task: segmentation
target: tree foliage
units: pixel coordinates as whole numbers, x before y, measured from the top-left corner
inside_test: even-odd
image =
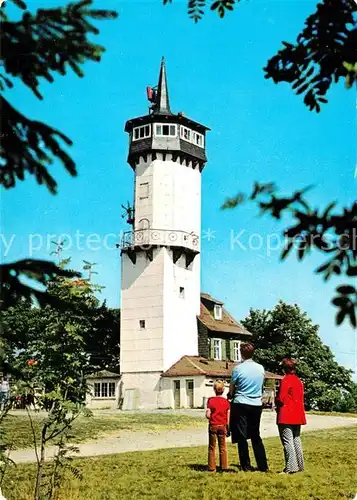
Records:
[[[356,50],[357,42],[357,23],[356,19],[357,5],[354,0],[324,0],[317,5],[316,11],[306,19],[304,28],[297,37],[295,43],[283,42],[283,48],[270,58],[264,70],[266,78],[271,78],[275,83],[288,82],[297,95],[304,95],[304,103],[311,110],[320,111],[322,103],[327,103],[326,95],[332,84],[337,82],[341,79],[345,80],[346,87],[351,88],[357,80],[356,74],[357,60]],[[222,18],[233,9],[240,0],[188,0],[188,16],[197,23],[204,15],[204,10],[207,5]],[[172,3],[172,0],[163,0],[164,4]]]
[[[81,67],[88,60],[99,62],[105,48],[90,41],[88,35],[98,34],[99,30],[88,21],[92,19],[100,20],[117,17],[114,11],[89,9],[92,0],[84,0],[61,8],[49,9],[40,9],[34,14],[28,11],[24,3],[15,2],[24,10],[22,20],[15,22],[9,20],[4,7],[1,12],[2,16],[1,44],[2,46],[1,59],[4,72],[1,77],[2,91],[7,87],[12,87],[14,78],[18,79],[32,91],[40,99],[44,99],[38,87],[42,78],[53,84],[55,74],[65,75],[68,70],[72,70],[80,77],[85,76]],[[0,182],[7,188],[15,187],[17,180],[24,180],[26,173],[34,175],[38,183],[43,184],[54,194],[58,185],[48,169],[55,159],[59,160],[71,175],[76,175],[77,171],[74,162],[62,146],[61,141],[68,145],[72,144],[71,140],[62,133],[42,123],[30,120],[12,106],[6,98],[2,97],[3,128],[0,153],[2,158]]]
[[[313,324],[310,318],[296,305],[290,305],[280,301],[271,311],[251,309],[249,315],[243,322],[244,326],[253,334],[252,342],[257,347],[256,358],[267,370],[277,373],[281,373],[280,363],[284,357],[294,357],[297,361],[297,370],[305,385],[306,405],[307,409],[314,409],[324,411],[341,411],[343,403],[348,401],[348,397],[353,394],[354,386],[351,377],[351,372],[337,363],[329,347],[322,343],[318,333],[319,327]],[[344,411],[352,411],[347,404]]]
[[[336,408],[336,410],[342,412],[346,412],[357,413],[357,383],[355,382],[354,382],[351,387],[350,391],[344,394],[344,396]]]
[[[297,258],[301,260],[313,251],[317,251],[327,258],[316,270],[326,281],[334,275],[355,280],[357,275],[357,202],[353,203],[351,207],[336,211],[336,203],[332,203],[323,209],[313,209],[305,197],[306,190],[298,191],[289,197],[278,195],[278,191],[274,183],[264,184],[255,183],[252,193],[248,197],[241,193],[232,198],[227,199],[221,208],[226,209],[235,208],[248,199],[256,203],[262,216],[267,214],[278,220],[282,219],[284,215],[289,217],[293,222],[291,226],[284,230],[283,234],[285,242],[281,256],[283,261],[292,250],[296,250]],[[331,302],[337,307],[336,324],[341,324],[345,319],[349,319],[351,326],[357,328],[357,288],[352,284],[347,283],[336,287],[337,294]]]
[[[108,308],[105,302],[101,303],[95,295],[102,287],[92,284],[89,280],[58,277],[56,276],[48,282],[48,301],[40,308],[34,306],[30,298],[18,297],[16,302],[3,310],[1,315],[2,329],[2,338],[6,360],[7,371],[20,374],[28,359],[37,359],[36,352],[42,352],[48,342],[52,357],[46,357],[49,366],[36,363],[36,370],[32,369],[32,375],[37,371],[47,369],[56,380],[62,368],[62,351],[60,347],[61,342],[72,339],[70,331],[66,332],[70,325],[80,325],[80,339],[74,334],[72,347],[76,349],[80,346],[85,354],[85,374],[104,369],[118,371],[120,342],[119,334],[120,316],[119,310]],[[59,344],[55,349],[52,345],[56,338]],[[70,348],[69,344],[66,349],[67,357]],[[49,336],[49,331],[53,331],[53,337]]]
[[[18,181],[23,181],[29,175],[34,176],[37,182],[44,185],[54,195],[57,191],[57,184],[49,169],[54,162],[61,162],[69,174],[73,176],[77,174],[76,165],[65,148],[73,143],[64,133],[46,124],[31,119],[16,109],[4,95],[6,89],[14,86],[14,81],[20,82],[28,87],[39,100],[43,98],[39,88],[42,79],[52,83],[56,75],[64,75],[69,71],[73,71],[80,77],[84,76],[82,65],[88,61],[99,62],[105,49],[100,45],[93,43],[88,37],[100,33],[90,20],[114,19],[117,15],[115,11],[90,9],[92,1],[88,0],[72,3],[60,8],[41,9],[32,14],[22,0],[11,0],[23,13],[20,21],[14,21],[9,18],[5,1],[0,10],[1,30],[0,34],[2,71],[0,73],[0,104],[2,112],[2,130],[0,146],[0,184],[7,188],[14,188]],[[41,284],[45,285],[50,277],[59,276],[68,276],[67,272],[49,262],[27,259],[0,268],[2,300],[10,303],[14,294],[28,296],[38,299],[41,305],[50,297],[24,282],[23,278],[29,277]]]
[[[103,368],[118,369],[119,361],[119,311],[107,309],[105,303],[101,304],[95,295],[102,287],[92,284],[89,280],[55,276],[48,282],[48,295],[63,305],[61,309],[48,303],[41,308],[34,307],[30,298],[18,297],[17,302],[6,308],[2,313],[2,340],[6,353],[6,371],[12,373],[12,390],[16,394],[16,385],[20,394],[26,393],[39,409],[46,412],[46,416],[41,422],[41,436],[38,442],[33,428],[33,437],[37,460],[36,483],[34,487],[34,500],[51,499],[60,483],[64,470],[69,470],[80,479],[80,473],[73,465],[69,453],[75,449],[67,444],[71,436],[72,424],[79,416],[89,414],[85,409],[85,401],[87,389],[86,380],[88,374]],[[46,462],[46,451],[49,444],[57,446],[57,453],[52,461]],[[31,420],[31,411],[27,412]]]
[[[356,20],[357,4],[352,0],[325,0],[319,3],[315,12],[307,18],[303,31],[299,34],[295,43],[283,42],[284,47],[274,56],[268,62],[265,68],[266,78],[271,78],[275,83],[284,82],[289,83],[296,94],[303,95],[305,105],[311,110],[320,111],[321,103],[327,103],[326,95],[331,85],[343,78],[347,87],[351,87],[356,80],[355,72],[349,65],[355,66],[357,59],[356,49],[357,45],[357,27]]]
[[[304,95],[304,103],[311,110],[320,111],[322,103],[327,103],[326,95],[332,84],[344,79],[347,88],[352,88],[357,81],[357,3],[353,0],[323,0],[316,6],[316,11],[306,19],[304,28],[297,37],[295,44],[283,41],[283,48],[270,58],[265,68],[265,78],[271,78],[275,83],[288,82],[298,95]],[[249,198],[256,201],[262,213],[269,213],[279,220],[287,211],[295,219],[296,225],[287,229],[284,234],[288,241],[281,258],[285,259],[294,246],[300,260],[313,249],[327,254],[331,257],[318,268],[317,272],[323,274],[325,281],[335,274],[354,278],[357,274],[357,203],[345,208],[339,213],[330,214],[337,204],[331,203],[325,210],[313,210],[303,197],[304,191],[298,191],[289,197],[278,197],[275,185],[271,183],[261,185],[256,183]],[[357,290],[354,285],[344,284],[337,288],[338,295],[331,300],[337,308],[336,321],[339,325],[348,317],[353,328],[357,326]],[[211,11],[216,11],[221,18],[237,4],[239,0],[188,0],[188,14],[196,22],[203,18],[205,8],[209,3]],[[234,208],[246,199],[245,195],[239,194],[226,200],[222,208]],[[261,196],[268,196],[268,200],[261,200]],[[165,5],[173,0],[164,0]]]
[[[18,298],[21,297],[28,299],[36,299],[41,306],[52,299],[52,303],[58,302],[55,297],[49,297],[46,290],[40,290],[22,282],[24,278],[30,280],[46,287],[51,280],[57,277],[72,277],[78,275],[74,272],[62,268],[49,261],[28,259],[1,265],[0,296],[2,307],[6,308],[17,303]]]

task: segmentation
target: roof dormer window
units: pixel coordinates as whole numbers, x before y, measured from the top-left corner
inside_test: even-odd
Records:
[[[219,304],[215,304],[214,307],[214,319],[217,320],[222,320],[222,306]]]

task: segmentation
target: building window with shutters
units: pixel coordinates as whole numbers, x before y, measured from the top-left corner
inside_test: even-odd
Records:
[[[239,341],[234,341],[233,344],[233,361],[238,362],[242,361],[241,360],[240,347],[241,342]]]
[[[220,339],[213,339],[213,356],[214,360],[221,360],[222,358],[222,343]]]

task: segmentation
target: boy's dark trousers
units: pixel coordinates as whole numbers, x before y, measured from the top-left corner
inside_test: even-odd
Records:
[[[216,471],[216,461],[215,456],[216,442],[218,439],[219,455],[220,467],[223,471],[228,468],[228,463],[226,441],[227,425],[219,425],[217,426],[209,425],[209,442],[208,463],[208,467],[209,471]]]
[[[233,403],[231,413],[231,422],[232,442],[237,442],[238,446],[238,453],[242,470],[250,470],[251,466],[247,439],[251,439],[251,441],[258,470],[263,471],[267,471],[268,467],[264,445],[260,436],[260,423],[262,410],[262,406],[256,406],[237,403]]]

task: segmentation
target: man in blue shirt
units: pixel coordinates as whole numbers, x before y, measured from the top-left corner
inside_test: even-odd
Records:
[[[259,471],[266,472],[268,467],[264,445],[260,436],[260,424],[262,409],[262,395],[264,379],[264,370],[263,366],[253,361],[254,347],[248,343],[243,343],[240,348],[241,356],[243,361],[233,369],[229,393],[229,399],[232,399],[231,408],[231,417],[230,424],[232,439],[232,443],[237,443],[240,463],[242,470],[247,471],[253,470],[250,461],[248,444],[247,440],[251,439],[252,446]]]

